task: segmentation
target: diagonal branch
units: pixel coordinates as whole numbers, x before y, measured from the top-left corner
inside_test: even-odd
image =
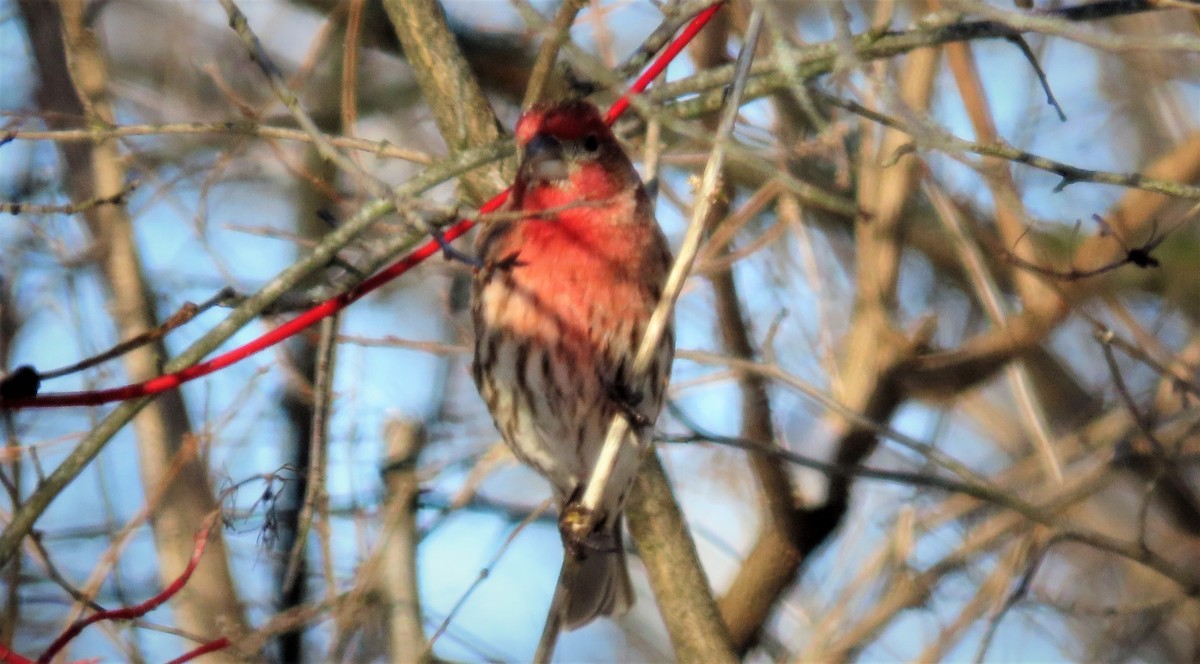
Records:
[[[431,109],[438,127],[452,154],[493,142],[500,137],[499,122],[447,24],[443,10],[435,0],[384,0],[384,6],[407,59]],[[503,188],[512,170],[511,164],[505,164],[502,169],[466,176],[462,180],[469,198],[478,201],[490,198]]]

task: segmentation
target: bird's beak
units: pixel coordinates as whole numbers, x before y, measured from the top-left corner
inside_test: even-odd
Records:
[[[564,180],[568,177],[567,165],[561,143],[554,137],[542,134],[538,134],[531,139],[524,149],[521,168],[526,178],[532,181],[541,181],[552,182]]]

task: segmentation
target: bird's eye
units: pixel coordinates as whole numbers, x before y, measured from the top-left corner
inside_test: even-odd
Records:
[[[598,137],[594,134],[590,134],[585,137],[583,144],[584,149],[588,152],[596,152],[599,148],[599,142]]]

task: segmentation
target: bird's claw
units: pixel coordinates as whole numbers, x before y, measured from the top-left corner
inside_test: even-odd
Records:
[[[608,537],[596,532],[595,525],[598,521],[595,517],[594,511],[576,502],[570,502],[564,508],[559,518],[558,524],[564,547],[568,555],[577,560],[585,558],[588,552],[608,553],[615,550],[615,543]]]
[[[637,408],[643,402],[643,395],[632,390],[626,384],[614,383],[607,386],[608,397],[617,407],[635,429],[649,427],[652,423],[648,417]]]

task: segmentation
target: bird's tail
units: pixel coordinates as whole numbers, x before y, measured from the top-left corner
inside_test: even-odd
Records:
[[[635,601],[621,538],[619,521],[611,530],[596,538],[605,542],[600,548],[586,548],[578,555],[565,551],[556,590],[533,662],[540,664],[550,663],[560,631],[576,629],[601,616],[614,616],[626,612]]]
[[[572,630],[582,626],[601,616],[612,616],[624,614],[634,603],[634,595],[627,567],[626,557],[622,544],[619,520],[610,533],[603,534],[604,546],[599,550],[586,548],[577,556],[565,551],[555,600],[562,602],[558,608],[564,630]]]

